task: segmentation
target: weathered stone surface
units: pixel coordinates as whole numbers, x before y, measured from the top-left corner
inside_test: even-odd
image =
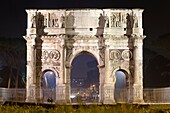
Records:
[[[27,101],[32,101],[32,94],[30,89],[35,85],[35,89],[41,88],[41,77],[45,70],[51,70],[58,76],[56,82],[56,87],[64,86],[64,97],[62,101],[66,102],[70,102],[69,98],[70,96],[70,81],[71,63],[78,54],[83,52],[87,52],[93,55],[97,60],[99,65],[100,79],[100,84],[99,90],[100,94],[99,101],[106,104],[112,104],[115,102],[114,97],[114,87],[116,81],[115,76],[115,72],[120,69],[126,71],[126,81],[128,92],[129,92],[127,102],[142,102],[143,98],[143,48],[142,50],[144,35],[143,36],[142,19],[142,15],[143,9],[69,9],[43,10],[39,10],[29,9],[26,10],[28,18],[27,19],[27,33],[25,37],[27,41]],[[36,90],[36,97],[34,97],[35,101],[39,101],[41,98],[41,92]],[[35,57],[38,55],[40,57]]]

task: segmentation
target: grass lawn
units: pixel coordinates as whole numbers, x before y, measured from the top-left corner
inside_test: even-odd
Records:
[[[57,105],[43,104],[45,105],[37,104],[20,104],[14,103],[12,104],[8,104],[0,105],[0,113],[170,113],[170,104],[158,105],[149,105],[125,104],[107,105]]]

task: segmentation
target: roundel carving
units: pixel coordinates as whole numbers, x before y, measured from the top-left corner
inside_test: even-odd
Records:
[[[42,54],[43,54],[42,57],[43,55],[43,59],[47,59],[48,57],[48,51],[44,50]]]
[[[132,58],[132,52],[129,50],[124,50],[122,53],[122,57],[124,60],[128,60]]]
[[[50,59],[59,60],[60,56],[60,52],[58,50],[54,50],[50,52],[49,55]]]
[[[118,50],[114,50],[110,51],[110,59],[113,60],[114,59],[115,60],[119,60],[121,57],[121,52]]]

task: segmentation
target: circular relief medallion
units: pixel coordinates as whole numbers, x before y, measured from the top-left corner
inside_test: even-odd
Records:
[[[54,50],[52,52],[51,50],[49,57],[51,58],[49,59],[59,60],[60,56],[60,52],[58,50]]]
[[[122,58],[125,60],[130,60],[132,57],[132,52],[129,50],[124,50],[122,53]]]
[[[45,59],[45,61],[48,57],[48,53],[45,49],[42,54],[43,59]]]
[[[121,52],[118,50],[114,50],[110,51],[110,59],[113,60],[119,60],[121,57]]]

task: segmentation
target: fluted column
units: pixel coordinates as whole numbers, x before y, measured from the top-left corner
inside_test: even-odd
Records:
[[[105,63],[106,61],[105,66],[105,76],[103,77],[104,81],[103,79],[104,83],[103,90],[102,94],[103,96],[103,103],[106,104],[111,104],[115,103],[114,96],[114,83],[113,78],[114,80],[113,76],[115,75],[112,75],[112,71],[111,62],[109,59],[110,59],[109,56],[110,56],[109,53],[109,47],[106,47],[105,56],[106,56],[105,61],[106,59]]]
[[[31,102],[33,101],[34,103],[35,99],[35,85],[36,81],[35,70],[36,65],[35,62],[35,37],[31,36],[33,37],[25,37],[25,38],[27,41],[27,78],[26,93],[27,91],[26,96],[26,101]]]
[[[143,44],[142,39],[139,39],[140,37],[136,39],[134,39],[134,50],[133,54],[134,64],[134,77],[133,92],[133,102],[136,103],[143,102]]]
[[[66,87],[65,90],[66,88],[65,93],[66,102],[69,103],[71,102],[70,97],[71,90],[70,83],[71,67],[71,66],[67,61],[65,67],[66,65],[66,74],[65,72],[66,76],[66,84],[65,82]]]

